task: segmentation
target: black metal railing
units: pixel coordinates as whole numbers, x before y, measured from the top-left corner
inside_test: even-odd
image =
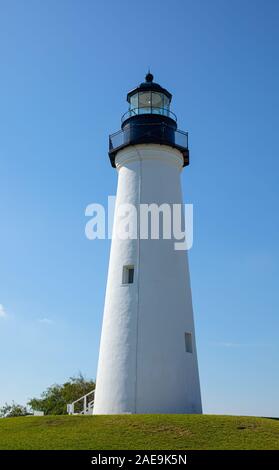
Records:
[[[122,123],[131,117],[146,114],[150,114],[166,116],[174,120],[174,121],[178,121],[176,116],[173,112],[166,108],[156,107],[150,106],[152,107],[144,107],[132,108],[130,109],[122,116],[121,121]]]
[[[138,124],[132,125],[129,129],[119,130],[118,132],[114,133],[109,136],[109,151],[115,151],[129,144],[131,133],[131,127],[135,128],[139,129],[140,126],[144,127],[146,131],[150,125],[150,129],[154,130],[154,126],[156,126],[154,135],[156,135],[156,141],[158,141],[158,135],[160,138],[162,143],[172,145],[176,147],[180,147],[184,149],[188,149],[188,132],[177,130],[172,129],[172,134],[173,138],[169,140],[167,133],[169,126],[164,123],[152,123],[148,124],[146,122],[144,125]],[[152,140],[152,132],[148,133],[148,131],[141,137],[147,142]],[[140,136],[138,140],[141,140]]]

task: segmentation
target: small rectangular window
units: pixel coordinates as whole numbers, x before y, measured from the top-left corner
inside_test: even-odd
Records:
[[[123,274],[122,283],[125,284],[132,284],[134,280],[134,266],[124,266],[123,269]]]
[[[192,334],[188,332],[185,332],[185,346],[186,352],[191,353],[193,353],[192,338]]]

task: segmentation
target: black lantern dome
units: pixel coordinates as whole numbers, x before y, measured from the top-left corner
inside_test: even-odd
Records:
[[[172,97],[171,93],[153,81],[153,76],[149,71],[144,82],[127,94],[127,100],[129,104],[129,109],[122,117],[121,131],[111,135],[109,142],[109,156],[113,167],[115,167],[115,157],[117,152],[121,149],[131,145],[150,143],[173,146],[182,152],[184,159],[184,166],[189,165],[188,133],[177,130],[177,119],[174,113],[170,111],[170,105]]]

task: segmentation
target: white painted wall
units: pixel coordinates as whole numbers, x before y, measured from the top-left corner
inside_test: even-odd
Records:
[[[115,236],[112,241],[101,339],[94,409],[94,414],[149,413],[202,413],[192,305],[189,271],[186,251],[174,251],[174,240],[121,240]],[[183,164],[182,154],[175,148],[153,144],[146,144],[128,147],[118,152],[116,159],[118,174],[118,183],[116,204],[129,203],[136,205],[140,203],[182,203],[180,175]],[[134,284],[122,285],[122,271],[124,265],[135,265]],[[193,336],[193,353],[186,353],[184,332],[191,332]]]

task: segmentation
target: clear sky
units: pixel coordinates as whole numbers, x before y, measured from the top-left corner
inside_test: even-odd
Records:
[[[131,0],[44,0],[0,0],[0,167],[1,171],[0,194],[0,403],[13,400],[23,403],[55,382],[60,383],[79,371],[95,379],[110,242],[86,240],[84,208],[91,202],[106,204],[107,196],[115,194],[117,177],[108,160],[108,134],[120,129],[120,116],[127,110],[126,92],[142,81],[149,65],[156,81],[173,93],[173,111],[177,114],[180,128],[189,131],[191,163],[182,176],[185,202],[194,203],[194,247],[189,253],[203,404],[205,413],[243,414],[279,416],[278,275],[278,205],[279,49],[279,3],[275,0],[142,0],[138,2]]]

